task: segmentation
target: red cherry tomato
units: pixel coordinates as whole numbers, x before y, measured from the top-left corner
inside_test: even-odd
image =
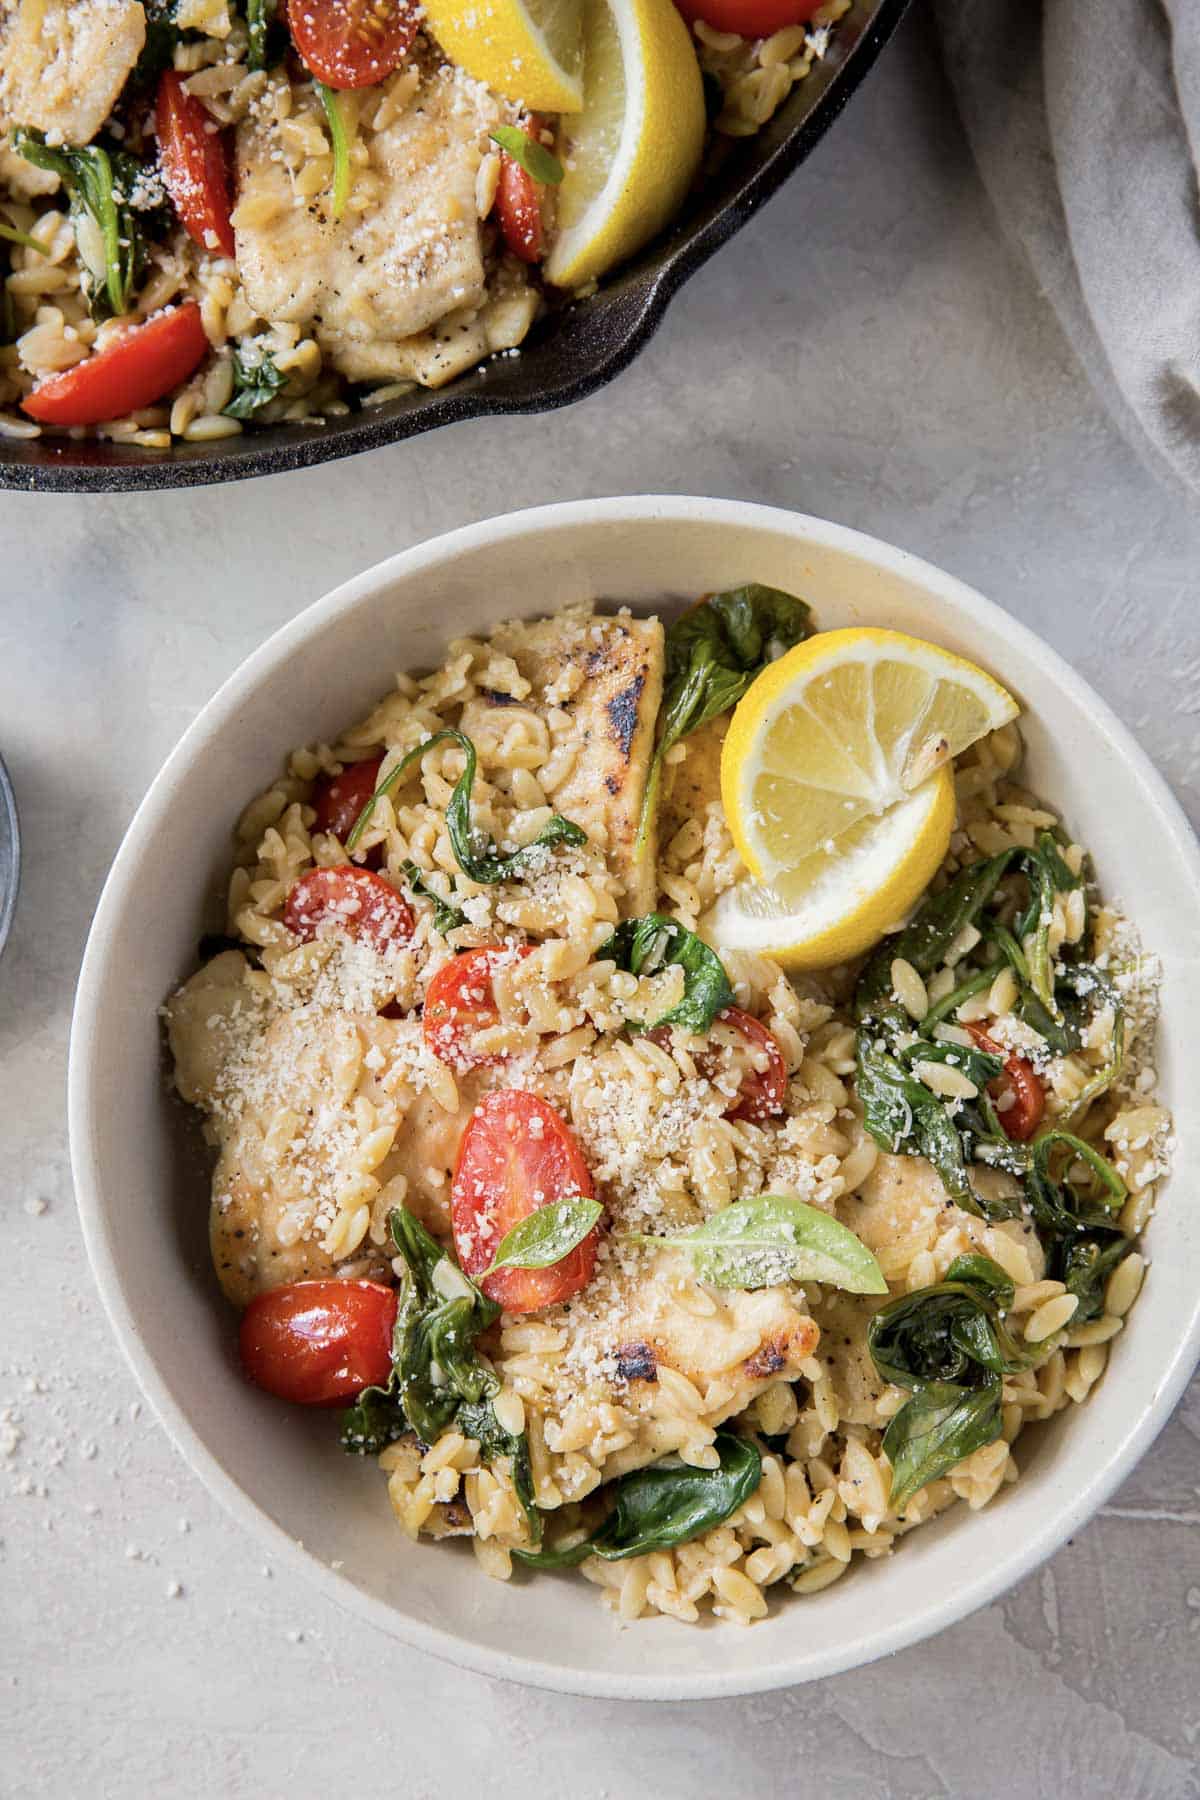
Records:
[[[386,1383],[390,1373],[397,1302],[394,1290],[372,1282],[328,1279],[291,1283],[259,1295],[249,1304],[241,1320],[239,1343],[242,1366],[249,1380],[281,1399],[300,1404],[322,1406],[346,1404],[365,1387]]]
[[[989,1093],[995,1099],[1008,1090],[1013,1096],[1012,1104],[997,1114],[1006,1135],[1013,1141],[1028,1141],[1041,1122],[1045,1105],[1044,1086],[1028,1061],[1020,1056],[1008,1053],[977,1024],[968,1024],[966,1028],[979,1048],[984,1052],[1004,1059],[1004,1073],[989,1084]]]
[[[785,27],[808,22],[818,9],[823,0],[676,0],[677,8],[690,25],[700,20],[717,30],[752,38],[766,37]]]
[[[164,181],[173,206],[192,239],[204,249],[232,258],[236,254],[231,214],[229,165],[224,140],[204,105],[185,89],[181,75],[169,69],[160,76],[156,107],[156,128]]]
[[[314,782],[311,803],[316,813],[315,829],[324,833],[332,833],[344,844],[363,808],[374,792],[384,757],[378,756],[345,767],[340,775],[322,775]],[[358,863],[369,869],[378,869],[383,863],[383,847],[378,843],[365,852],[355,852]]]
[[[356,89],[380,84],[403,61],[417,32],[421,9],[405,0],[287,0],[287,23],[295,48],[311,73],[327,86],[337,89]]]
[[[594,1198],[591,1175],[573,1135],[553,1107],[527,1091],[510,1089],[489,1093],[474,1111],[462,1140],[452,1183],[452,1223],[460,1264],[467,1273],[478,1277],[487,1269],[502,1238],[526,1216],[543,1206],[574,1197]],[[580,1291],[593,1276],[598,1238],[598,1227],[558,1263],[543,1269],[501,1269],[481,1280],[483,1291],[507,1311],[520,1314],[548,1307]]]
[[[37,421],[62,427],[83,426],[117,418],[155,402],[189,377],[210,350],[197,303],[189,301],[133,326],[83,362],[40,383],[20,404]]]
[[[508,152],[502,151],[495,204],[497,218],[506,247],[517,258],[530,265],[541,261],[544,253],[544,228],[541,209],[541,186]],[[538,115],[531,115],[523,122],[523,129],[529,138],[539,138],[546,122]]]
[[[381,953],[402,946],[411,937],[414,923],[412,911],[401,895],[379,874],[351,865],[311,870],[294,883],[285,902],[283,924],[304,942],[314,939],[325,925],[337,927],[354,939],[364,939]]]
[[[486,946],[457,953],[438,969],[428,984],[423,1011],[423,1032],[426,1045],[434,1055],[460,1071],[505,1060],[502,1055],[477,1054],[472,1044],[477,1033],[500,1022],[492,984],[494,970],[530,955],[533,946],[490,947]]]
[[[736,1031],[749,1045],[753,1051],[766,1056],[766,1066],[761,1070],[751,1067],[745,1071],[736,1098],[722,1116],[731,1120],[761,1123],[783,1111],[787,1089],[787,1070],[778,1042],[766,1026],[743,1009],[732,1005],[718,1014],[718,1020]],[[700,1072],[711,1080],[720,1069],[722,1053],[714,1046],[712,1050],[700,1052],[695,1059]],[[665,1045],[669,1042],[671,1027],[654,1028],[646,1035],[654,1042]]]

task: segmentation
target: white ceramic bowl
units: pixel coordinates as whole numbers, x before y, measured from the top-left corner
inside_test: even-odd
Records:
[[[1190,1071],[1200,1007],[1200,857],[1189,827],[1164,783],[1121,725],[1069,667],[997,607],[918,559],[851,531],[805,517],[733,502],[645,497],[560,505],[471,526],[386,561],[309,609],[256,652],[202,711],[149,791],[118,854],[96,915],[81,974],[71,1047],[70,1123],[77,1198],[98,1283],[124,1348],[148,1396],[197,1473],[265,1548],[371,1622],[423,1649],[478,1671],[577,1693],[664,1700],[738,1694],[824,1676],[910,1645],[990,1600],[1037,1565],[1085,1522],[1148,1447],[1177,1400],[1200,1352],[1200,1211],[1196,1207],[1200,1104]],[[377,1469],[340,1453],[332,1416],[285,1409],[243,1384],[233,1362],[233,1318],[217,1294],[205,1251],[206,1178],[180,1146],[177,1111],[166,1095],[156,1007],[192,965],[205,899],[224,881],[235,812],[276,774],[286,751],[363,715],[397,669],[437,663],[449,635],[482,629],[504,613],[535,613],[593,596],[653,607],[754,578],[809,598],[822,627],[871,622],[930,637],[991,667],[1023,700],[1031,785],[1063,809],[1074,835],[1092,847],[1105,889],[1123,902],[1164,964],[1160,1088],[1177,1119],[1179,1157],[1147,1237],[1153,1269],[1097,1395],[1022,1443],[1023,1478],[977,1516],[960,1506],[903,1543],[897,1554],[806,1600],[781,1595],[769,1618],[746,1631],[656,1619],[618,1630],[590,1583],[568,1575],[488,1582],[463,1544],[412,1547],[396,1529]]]

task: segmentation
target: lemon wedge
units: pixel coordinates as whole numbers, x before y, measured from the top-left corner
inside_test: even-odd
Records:
[[[980,737],[1012,720],[1020,709],[1010,694],[979,667],[933,644],[896,632],[867,627],[820,633],[784,654],[758,677],[737,706],[722,750],[721,795],[734,841],[753,876],[777,886],[781,877],[806,867],[813,853],[836,842],[864,820],[878,819]]]
[[[446,55],[469,75],[505,98],[539,112],[576,113],[584,106],[582,0],[478,0],[464,7],[461,0],[423,0],[424,21]]]
[[[566,172],[557,192],[556,236],[543,272],[558,287],[578,288],[632,255],[671,220],[685,197],[698,169],[705,133],[705,108],[701,75],[689,31],[672,0],[583,0],[583,108],[563,123],[559,150]]]
[[[954,783],[949,767],[943,767],[880,817],[862,819],[833,841],[811,852],[769,884],[746,881],[725,893],[702,923],[703,934],[718,949],[747,950],[772,957],[788,968],[818,969],[846,961],[868,950],[913,908],[945,858],[955,817]]]

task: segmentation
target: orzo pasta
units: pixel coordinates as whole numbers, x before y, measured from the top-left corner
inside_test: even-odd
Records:
[[[1142,1285],[1146,1262],[1134,1248],[1168,1159],[1171,1121],[1154,1099],[1155,969],[1128,922],[1099,898],[1084,849],[1022,782],[1016,725],[982,735],[956,758],[950,843],[916,913],[864,959],[799,974],[713,938],[714,906],[745,877],[721,799],[719,768],[729,709],[777,652],[810,638],[809,609],[778,591],[751,586],[706,601],[671,624],[580,607],[450,643],[441,666],[398,683],[336,742],[300,748],[238,821],[224,932],[165,1010],[179,1094],[201,1110],[215,1152],[211,1245],[220,1286],[239,1309],[244,1365],[258,1383],[295,1402],[342,1402],[345,1447],[377,1455],[399,1526],[411,1538],[469,1537],[483,1572],[507,1580],[520,1565],[580,1566],[618,1617],[759,1619],[774,1592],[816,1593],[959,1499],[978,1509],[1018,1477],[1021,1433],[1093,1389]]]
[[[575,70],[500,55],[502,29],[525,30],[527,0],[494,0],[485,12],[402,0],[210,0],[6,0],[0,11],[0,249],[5,311],[0,346],[0,435],[30,437],[60,429],[155,449],[235,435],[248,426],[310,423],[446,382],[493,356],[515,354],[550,300],[588,287],[670,222],[698,178],[704,146],[756,131],[815,63],[851,0],[788,0],[794,24],[756,36],[685,27],[671,0],[585,0],[552,7]],[[604,116],[604,88],[644,88],[655,131],[627,151],[632,160],[613,203],[604,199],[610,163],[627,153],[590,120]],[[632,9],[649,33],[646,67],[609,69],[596,46],[598,21],[615,43],[609,10]]]

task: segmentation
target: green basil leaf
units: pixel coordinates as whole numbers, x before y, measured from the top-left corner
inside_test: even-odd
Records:
[[[977,1387],[962,1387],[952,1383],[932,1382],[921,1386],[888,1425],[881,1445],[892,1466],[890,1505],[899,1512],[923,1486],[945,1474],[977,1450],[997,1440],[1002,1430],[1002,1378],[996,1374]]]
[[[734,1002],[734,993],[718,955],[695,934],[666,915],[656,913],[622,922],[596,953],[599,960],[613,960],[619,968],[637,975],[653,975],[672,964],[682,967],[685,977],[684,997],[648,1028],[676,1025],[696,1035],[706,1035],[717,1015]],[[631,1023],[630,1030],[647,1029]]]
[[[223,410],[224,415],[241,420],[249,419],[276,398],[287,382],[287,376],[278,369],[272,355],[266,351],[249,353],[240,346],[234,348],[233,359],[234,387],[233,396]]]
[[[589,1539],[565,1549],[532,1553],[515,1549],[514,1556],[529,1566],[548,1568],[577,1565],[593,1554],[611,1562],[680,1546],[697,1538],[727,1519],[757,1491],[761,1477],[761,1454],[753,1441],[719,1430],[715,1441],[720,1466],[706,1471],[670,1459],[626,1475],[616,1484],[614,1508]]]
[[[732,709],[767,663],[812,634],[812,613],[806,603],[776,588],[754,583],[708,597],[672,622],[666,633],[664,694],[659,718],[658,739],[648,775],[634,851],[635,859],[642,855],[655,809],[664,757],[672,746],[710,720]]]
[[[576,1197],[536,1208],[503,1237],[486,1274],[506,1267],[532,1269],[551,1267],[571,1253],[592,1231],[603,1214],[603,1206],[592,1198]]]
[[[789,1195],[764,1195],[731,1203],[695,1229],[674,1237],[635,1236],[634,1241],[684,1250],[693,1257],[698,1278],[719,1287],[755,1289],[790,1280],[819,1282],[856,1294],[886,1294],[888,1285],[873,1255],[855,1234],[828,1214]]]
[[[510,125],[499,125],[490,134],[491,139],[536,181],[543,184],[559,185],[564,177],[564,170],[560,161],[546,146],[519,127]]]
[[[587,842],[586,835],[578,825],[556,814],[550,818],[532,843],[509,855],[500,855],[491,840],[480,842],[470,820],[470,798],[477,766],[476,749],[468,736],[448,727],[425,739],[389,770],[360,812],[346,840],[346,854],[351,854],[360,842],[379,799],[392,791],[425,753],[441,743],[453,741],[462,749],[465,760],[464,772],[455,785],[446,812],[447,828],[454,853],[464,874],[481,886],[519,879],[540,860],[540,853],[561,844],[577,847]]]
[[[443,935],[463,925],[467,920],[462,910],[439,894],[429,884],[424,874],[415,862],[408,860],[403,865],[406,882],[413,896],[429,900],[433,906],[433,922],[435,929]]]

